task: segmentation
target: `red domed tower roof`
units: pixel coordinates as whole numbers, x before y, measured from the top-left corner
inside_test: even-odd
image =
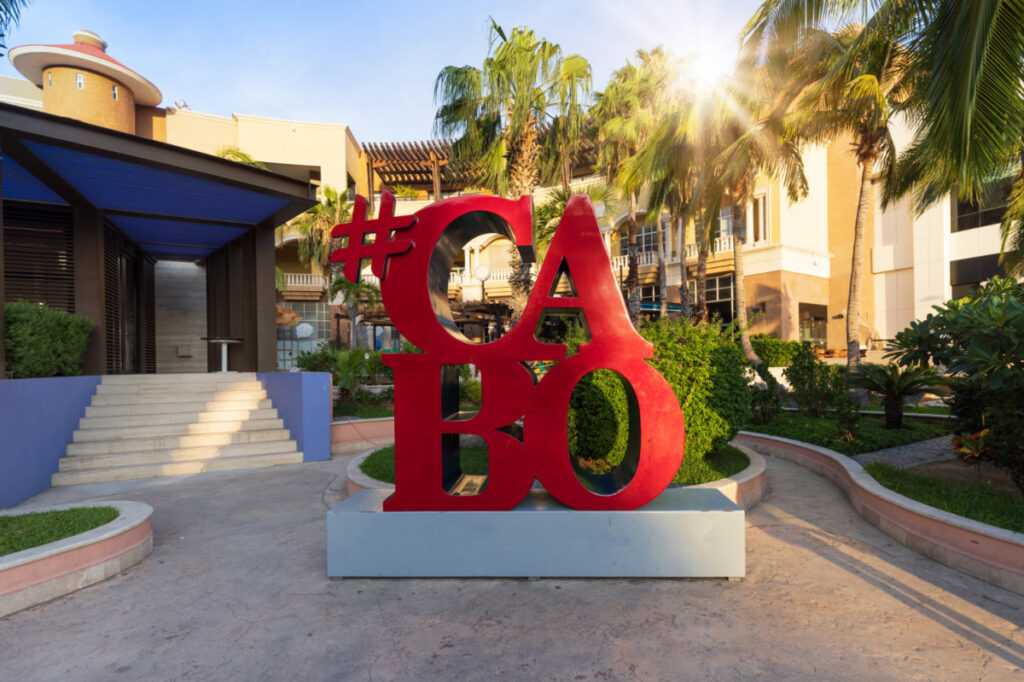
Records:
[[[54,66],[77,67],[98,73],[121,83],[132,90],[137,104],[148,106],[157,106],[163,98],[156,86],[106,53],[107,44],[97,35],[89,31],[78,31],[73,35],[75,42],[71,44],[49,45],[26,45],[13,48],[8,53],[9,59],[18,71],[37,86],[42,87],[44,69]]]

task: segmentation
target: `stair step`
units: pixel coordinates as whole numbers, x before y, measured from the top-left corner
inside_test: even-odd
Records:
[[[101,383],[97,386],[97,395],[158,393],[162,394],[185,393],[195,392],[198,388],[216,390],[263,390],[263,385],[257,380],[229,380],[216,382],[204,382],[200,384],[130,383],[117,383],[113,384]]]
[[[66,456],[93,455],[121,453],[156,449],[156,450],[224,445],[236,443],[248,443],[289,440],[291,436],[289,430],[281,428],[269,430],[246,430],[229,433],[214,433],[190,435],[178,435],[91,442],[73,442],[67,445]]]
[[[102,379],[103,384],[190,384],[209,382],[220,382],[233,380],[238,381],[249,381],[258,380],[255,372],[230,372],[226,373],[214,372],[206,373],[149,374],[104,375]]]
[[[135,403],[119,405],[91,405],[86,408],[85,416],[86,418],[185,413],[193,413],[224,411],[268,409],[272,407],[271,399],[261,399],[192,401],[172,402]]]
[[[274,419],[278,417],[277,410],[272,408],[253,410],[230,410],[198,411],[128,416],[87,417],[80,419],[79,430],[107,429],[141,426],[153,426],[179,424],[190,424],[216,422]]]
[[[206,460],[216,458],[249,455],[278,454],[294,452],[298,449],[294,440],[279,440],[255,443],[243,443],[198,447],[125,452],[113,454],[81,455],[65,457],[59,461],[59,471],[66,472],[110,467]]]
[[[176,462],[159,464],[143,464],[77,471],[53,473],[51,483],[54,487],[155,477],[189,475],[207,472],[302,463],[302,452],[290,452],[280,454],[246,455],[205,460]]]
[[[224,400],[240,400],[263,399],[267,397],[265,390],[261,389],[227,390],[198,390],[182,392],[159,393],[155,392],[138,394],[128,393],[94,394],[90,405],[97,406],[149,404],[160,404],[180,402],[201,401],[208,402]]]
[[[143,426],[133,426],[121,428],[100,428],[74,431],[73,442],[88,442],[122,440],[167,436],[182,436],[225,433],[234,433],[240,431],[245,431],[283,428],[283,419],[258,419],[256,420],[237,420],[182,424],[174,424]]]

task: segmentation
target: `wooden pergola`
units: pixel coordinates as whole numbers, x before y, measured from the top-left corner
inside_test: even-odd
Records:
[[[451,150],[455,140],[432,140],[405,142],[368,142],[362,146],[366,158],[368,182],[372,188],[374,174],[380,179],[383,185],[391,187],[402,185],[431,192],[434,201],[440,200],[442,191],[461,191],[472,185],[479,179],[475,168],[469,163],[451,158]],[[595,149],[593,140],[585,139],[579,151],[575,162],[568,170],[570,179],[592,174]],[[540,131],[541,138],[550,133],[550,128],[546,127]],[[370,210],[375,210],[371,191]]]
[[[418,189],[431,191],[435,201],[440,199],[441,191],[456,191],[464,189],[472,183],[472,174],[467,171],[454,172],[449,166],[452,140],[427,140],[412,142],[397,142],[367,143],[362,146],[367,162],[368,178],[372,179],[374,173],[378,176],[383,184],[388,186],[405,185]]]

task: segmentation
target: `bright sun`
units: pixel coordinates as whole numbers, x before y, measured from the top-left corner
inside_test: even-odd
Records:
[[[709,89],[717,85],[722,76],[729,74],[732,70],[735,62],[735,55],[725,51],[718,51],[694,50],[689,53],[690,70],[696,81],[703,87]]]

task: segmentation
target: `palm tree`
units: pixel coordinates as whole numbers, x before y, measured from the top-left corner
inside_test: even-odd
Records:
[[[540,129],[555,118],[560,122],[553,143],[569,155],[577,149],[574,137],[582,128],[582,104],[590,94],[590,64],[580,55],[563,56],[559,45],[537,38],[533,30],[516,26],[509,35],[491,19],[490,48],[482,68],[447,66],[440,72],[435,83],[434,97],[440,104],[435,117],[435,133],[444,137],[457,136],[451,152],[455,159],[472,162],[478,167],[481,185],[497,193],[517,197],[531,193],[539,180]]]
[[[912,395],[932,390],[945,383],[934,368],[919,365],[904,368],[894,362],[884,365],[866,363],[859,366],[857,372],[849,376],[849,383],[853,386],[881,396],[885,412],[885,429],[902,429],[903,405],[905,399]]]
[[[717,187],[708,203],[712,209],[725,200],[744,217],[752,200],[757,177],[761,175],[781,179],[791,202],[807,195],[808,185],[804,172],[797,133],[789,110],[801,86],[801,80],[792,76],[792,52],[777,49],[760,65],[740,58],[733,77],[722,81],[715,93],[711,127],[720,136],[716,144],[723,149],[710,166],[715,175],[710,184]],[[744,354],[754,366],[762,362],[750,344],[745,293],[744,243],[746,238],[745,229],[733,232],[735,308]]]
[[[892,186],[884,189],[885,201],[912,191],[918,212],[957,191],[961,199],[974,201],[985,192],[987,183],[1017,168],[1017,175],[1003,227],[1005,261],[1019,272],[1024,270],[1024,17],[1024,7],[1019,0],[888,2],[873,0],[766,0],[744,28],[744,36],[753,50],[762,50],[774,43],[796,43],[804,31],[828,25],[843,25],[857,14],[871,16],[844,58],[832,65],[837,72],[862,53],[861,48],[879,39],[905,45],[907,57],[903,65],[917,81],[908,108],[914,128],[913,141],[901,157]]]
[[[540,148],[539,137],[541,127],[553,120],[556,124],[547,139],[564,157],[558,165],[564,169],[579,149],[575,137],[582,129],[582,103],[588,98],[591,78],[589,63],[579,55],[563,56],[559,45],[536,37],[533,30],[516,26],[509,35],[491,18],[489,51],[481,69],[470,66],[446,66],[435,81],[434,98],[440,105],[435,116],[435,134],[446,137],[457,136],[451,152],[455,166],[471,165],[476,168],[482,185],[498,194],[516,197],[531,194],[540,180]],[[523,262],[515,251],[512,260],[517,291],[528,290],[533,285],[529,265]],[[517,295],[517,308],[525,307],[525,297]]]
[[[566,189],[557,188],[549,192],[546,199],[537,205],[534,211],[534,215],[536,223],[535,236],[535,246],[538,262],[541,261],[552,239],[569,200],[572,194],[587,194],[594,205],[603,204],[607,207],[611,205],[615,199],[615,190],[605,183],[601,183]]]
[[[267,166],[260,162],[253,157],[236,146],[227,146],[217,149],[216,154],[218,157],[241,163],[248,166],[267,170]]]
[[[320,202],[289,223],[298,230],[300,237],[298,244],[299,260],[306,264],[317,265],[322,268],[328,265],[331,249],[331,231],[335,225],[351,220],[352,206],[344,195],[325,185],[322,189]]]
[[[358,322],[360,304],[365,303],[369,308],[377,305],[381,299],[381,291],[376,285],[359,281],[353,282],[346,279],[342,274],[332,280],[328,289],[329,299],[333,300],[340,292],[349,315],[349,349],[355,349],[357,341],[356,331]]]
[[[852,137],[852,149],[861,172],[860,194],[854,225],[849,292],[846,315],[847,365],[851,377],[860,362],[861,293],[864,274],[864,232],[876,182],[881,179],[885,188],[894,183],[897,155],[891,132],[894,119],[910,102],[914,74],[905,67],[909,57],[904,46],[880,33],[859,41],[862,28],[856,24],[832,34],[821,31],[809,31],[802,40],[801,57],[811,70],[818,69],[825,75],[805,92],[799,106],[799,126],[805,138],[828,142],[846,136]]]
[[[650,51],[638,50],[636,64],[629,62],[614,73],[606,89],[598,95],[591,113],[598,128],[596,169],[622,190],[627,208],[627,250],[629,269],[626,281],[629,314],[634,325],[638,322],[640,306],[637,231],[638,195],[645,178],[626,172],[625,163],[642,149],[673,97],[678,78],[678,62],[660,46]]]
[[[695,110],[697,105],[692,87],[679,90],[661,121],[637,154],[626,162],[624,169],[627,185],[636,187],[646,181],[650,186],[647,214],[658,216],[666,209],[669,213],[669,225],[676,230],[676,248],[681,268],[681,317],[690,318],[690,310],[686,282],[685,235],[695,197],[694,192],[699,174],[699,125]],[[657,241],[661,316],[667,315],[667,245],[659,228]]]
[[[0,49],[7,49],[4,41],[7,34],[11,28],[18,25],[20,18],[20,13],[22,9],[28,6],[30,0],[0,0]]]

